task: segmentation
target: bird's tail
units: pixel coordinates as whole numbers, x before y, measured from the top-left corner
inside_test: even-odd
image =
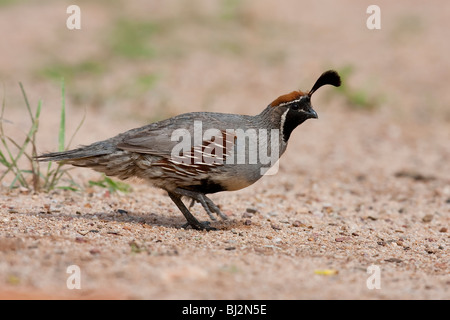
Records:
[[[114,144],[110,142],[103,141],[71,150],[59,152],[45,153],[34,158],[38,161],[55,161],[79,167],[88,167],[96,171],[104,173],[108,176],[116,176],[121,179],[126,179],[136,174],[136,170],[140,169],[133,163],[137,156],[130,155],[127,151],[118,149]]]
[[[59,152],[45,153],[34,158],[38,161],[63,161],[69,163],[73,163],[79,160],[95,157],[111,154],[113,152],[117,150],[113,145],[106,143],[102,142],[98,142],[87,146],[83,146],[76,149]]]

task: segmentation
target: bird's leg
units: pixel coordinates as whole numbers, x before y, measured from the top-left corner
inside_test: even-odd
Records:
[[[175,192],[181,195],[189,197],[198,202],[202,204],[203,207],[209,216],[210,216],[211,220],[216,221],[216,219],[213,215],[212,212],[214,212],[224,220],[228,219],[226,215],[224,215],[216,205],[207,196],[202,193],[183,189],[179,188],[175,188]]]
[[[179,188],[175,188],[175,193],[179,194],[179,195],[188,197],[195,201],[199,202],[202,205],[206,212],[209,216],[211,220],[216,221],[216,219],[212,213],[210,209],[203,198],[201,193],[186,190]],[[190,207],[192,207],[193,203],[192,201]]]
[[[205,201],[208,205],[212,211],[213,211],[218,215],[224,220],[226,220],[229,218],[223,213],[222,213],[220,209],[214,203],[214,202],[205,195],[203,195]]]
[[[189,225],[193,228],[199,230],[216,230],[216,229],[210,226],[208,222],[199,222],[190,212],[184,204],[181,199],[181,196],[177,194],[172,192],[168,192],[169,196],[183,214],[187,221],[187,225]],[[185,225],[182,226],[185,227]]]

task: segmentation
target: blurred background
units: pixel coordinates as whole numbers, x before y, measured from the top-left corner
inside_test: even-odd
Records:
[[[0,72],[6,119],[14,123],[8,130],[29,126],[29,119],[23,116],[26,110],[18,82],[22,82],[33,109],[40,98],[43,102],[38,144],[39,152],[55,150],[61,102],[61,78],[66,82],[67,134],[73,133],[85,113],[87,118],[72,145],[85,144],[109,137],[125,130],[185,112],[204,111],[256,114],[277,97],[293,90],[309,90],[319,75],[327,69],[335,69],[342,74],[343,85],[340,89],[326,88],[315,97],[313,102],[325,126],[343,122],[343,127],[335,130],[348,130],[349,135],[363,136],[368,123],[379,123],[378,133],[392,142],[394,151],[399,136],[426,139],[422,149],[412,149],[412,153],[431,152],[429,141],[441,141],[440,147],[448,147],[450,114],[450,91],[447,84],[450,68],[448,33],[449,26],[448,13],[450,5],[445,1],[401,1],[376,1],[381,10],[381,30],[369,30],[365,24],[370,15],[365,11],[373,1],[228,0],[150,1],[28,1],[0,0]],[[69,30],[66,26],[67,6],[77,4],[81,10],[81,30]],[[314,123],[305,125],[312,137],[327,129]],[[339,137],[333,129],[326,138]],[[402,127],[389,126],[385,123],[394,123]],[[357,119],[349,120],[355,114]]]

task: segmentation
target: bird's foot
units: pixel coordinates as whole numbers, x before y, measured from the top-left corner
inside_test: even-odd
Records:
[[[218,230],[218,229],[211,226],[209,221],[196,221],[198,222],[194,223],[187,222],[181,226],[181,227],[185,229],[189,227],[189,226],[194,229],[199,230],[204,230],[209,231]]]

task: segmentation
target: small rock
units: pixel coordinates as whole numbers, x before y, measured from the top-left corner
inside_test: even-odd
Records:
[[[275,224],[271,224],[271,227],[275,230],[281,230],[282,228]]]
[[[432,214],[428,214],[426,215],[422,218],[422,219],[423,222],[427,223],[432,221],[433,217],[433,215]]]
[[[279,243],[283,240],[281,238],[277,237],[278,238],[274,238],[273,241],[273,242],[278,243]]]
[[[256,213],[259,211],[255,208],[246,208],[246,212],[252,214]]]
[[[313,216],[314,216],[318,218],[323,218],[324,215],[322,211],[316,210],[312,212]]]
[[[242,215],[242,218],[250,218],[254,215],[248,212],[244,212]]]
[[[234,212],[230,210],[223,210],[223,212],[226,216],[230,217],[234,215]],[[220,205],[217,206],[220,208]]]
[[[298,220],[294,221],[292,224],[292,226],[297,227],[305,227],[306,225],[300,221]]]
[[[402,177],[410,178],[416,181],[428,182],[436,179],[436,177],[429,175],[425,175],[421,173],[411,170],[402,170],[395,173],[395,177],[404,178]]]
[[[91,231],[87,230],[77,230],[77,231],[80,235],[84,236]]]
[[[30,191],[31,190],[22,186],[19,188],[19,192],[23,194],[28,194]]]
[[[229,251],[234,250],[237,248],[235,247],[226,247],[225,250]]]
[[[327,213],[331,213],[333,212],[333,208],[331,204],[326,203],[324,204],[323,205],[323,211],[325,211]]]
[[[387,262],[401,263],[402,261],[401,259],[395,258],[391,258],[383,260]]]
[[[243,222],[245,223],[243,224],[248,226],[252,224],[251,220],[249,219],[247,219]]]
[[[94,249],[89,250],[89,253],[93,255],[97,255],[100,254],[100,250],[98,248],[94,248]]]
[[[449,230],[445,227],[443,227],[439,229],[439,232],[445,233]]]
[[[128,214],[128,211],[121,209],[119,209],[116,211],[120,214],[124,215]]]
[[[131,246],[135,246],[133,247],[139,248],[143,247],[143,243],[140,241],[134,239],[132,240],[128,243]]]
[[[349,237],[339,237],[334,239],[336,240],[334,241],[338,242],[342,242],[352,239]]]

